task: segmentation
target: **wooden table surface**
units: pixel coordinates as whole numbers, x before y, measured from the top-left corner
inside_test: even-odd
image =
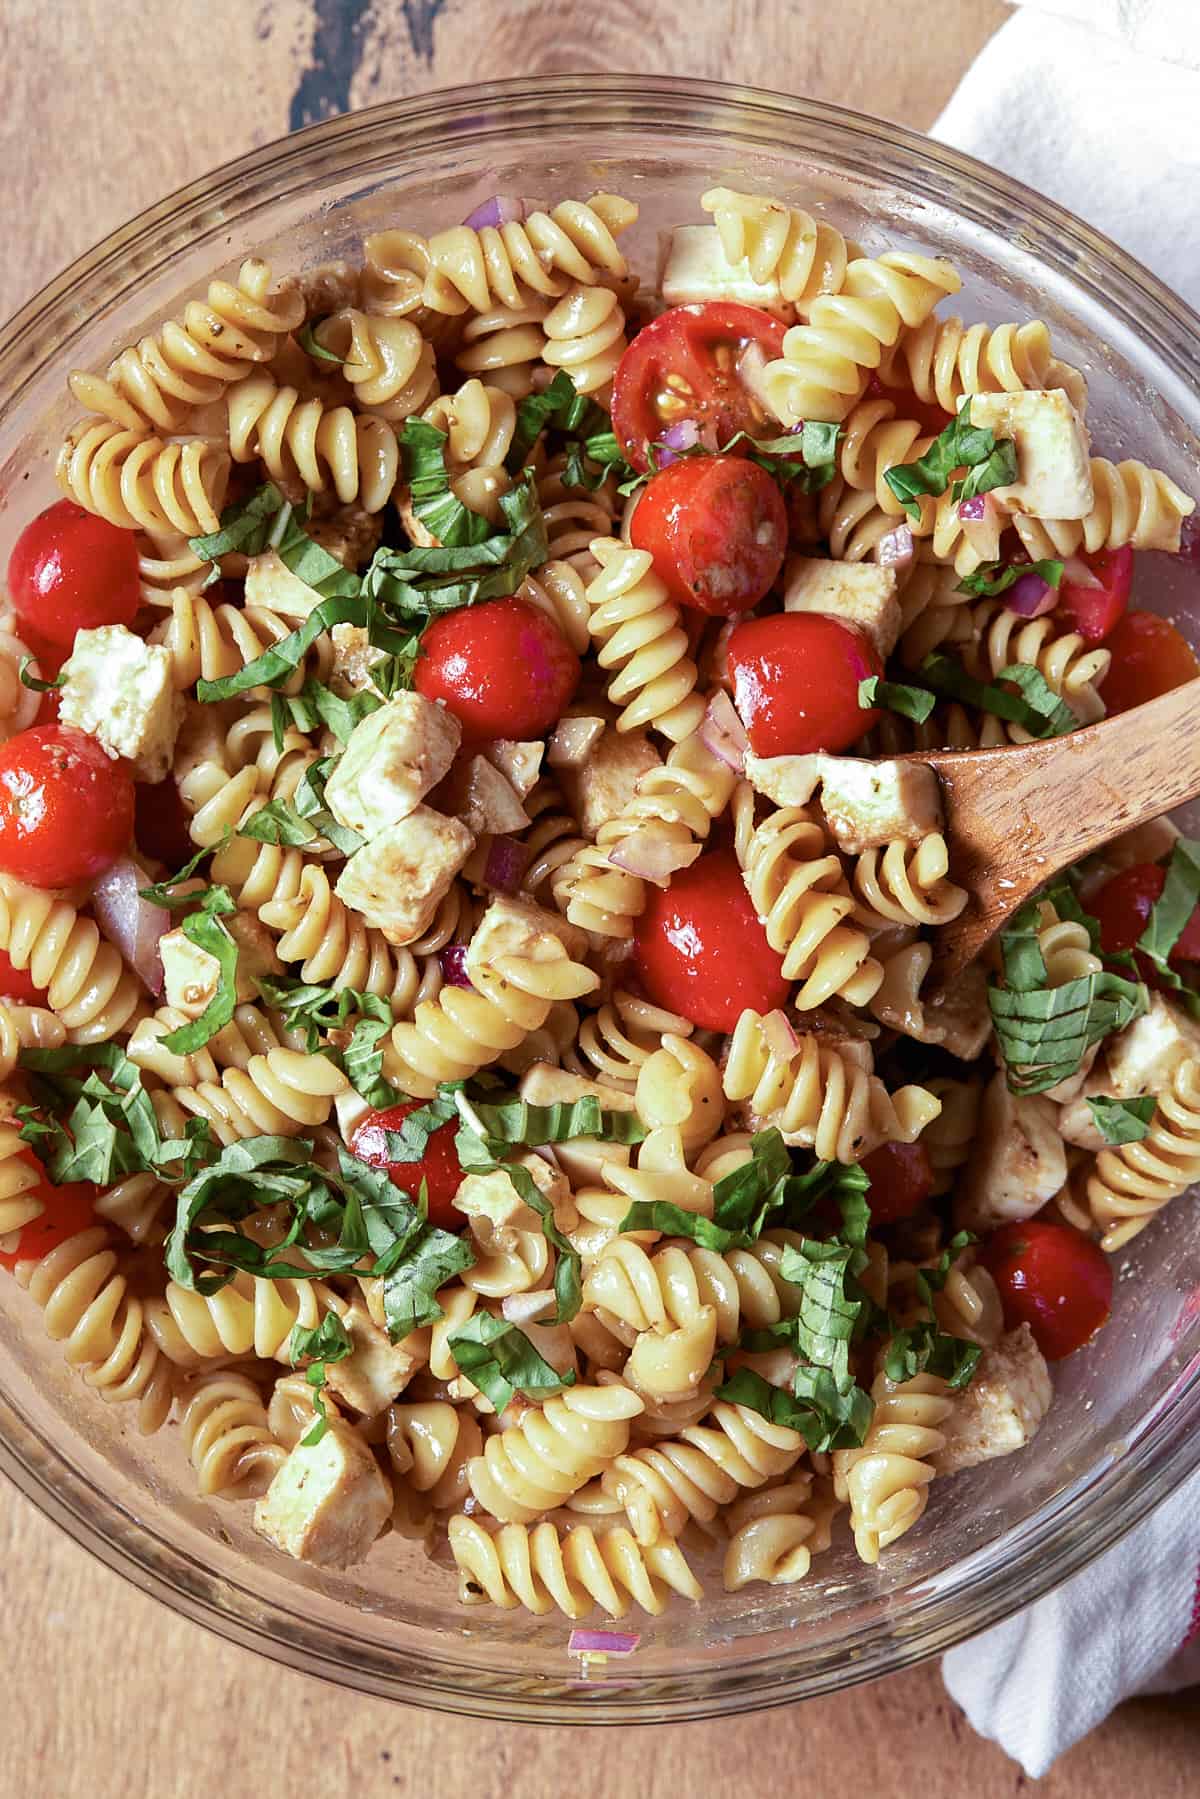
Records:
[[[335,112],[474,79],[551,70],[640,69],[755,83],[842,102],[919,127],[927,126],[1006,10],[996,0],[636,0],[173,0],[3,0],[0,123],[10,228],[0,275],[0,315],[6,316],[62,265],[132,213],[219,162]],[[261,1661],[170,1615],[68,1542],[7,1485],[0,1484],[0,1632],[5,1692],[0,1711],[0,1794],[32,1799],[191,1799],[215,1790],[228,1799],[271,1793],[417,1794],[433,1787],[439,1799],[489,1799],[519,1785],[532,1798],[566,1790],[579,1799],[748,1791],[784,1794],[845,1784],[879,1799],[998,1799],[1027,1784],[1013,1762],[975,1736],[945,1694],[936,1665],[809,1705],[740,1720],[616,1733],[455,1723],[329,1688]],[[1197,1792],[1200,1717],[1193,1697],[1128,1704],[1058,1765],[1041,1787],[1048,1799],[1113,1799],[1135,1788],[1158,1799]]]

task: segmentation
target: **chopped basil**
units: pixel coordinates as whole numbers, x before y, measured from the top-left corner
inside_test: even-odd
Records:
[[[383,1077],[383,1053],[380,1041],[391,1028],[393,1021],[389,1006],[385,1016],[372,1016],[359,1019],[340,1058],[341,1064],[354,1089],[372,1108],[383,1109],[400,1102],[403,1096]]]
[[[311,676],[296,695],[272,694],[273,721],[277,713],[283,728],[289,721],[301,732],[309,734],[326,725],[342,744],[346,743],[356,726],[382,705],[382,699],[367,688],[344,697]],[[276,748],[282,750],[282,730],[276,739]]]
[[[237,1002],[238,946],[219,916],[237,910],[227,887],[211,885],[196,897],[199,907],[183,920],[182,929],[188,940],[216,960],[218,965],[218,983],[213,998],[199,1018],[187,1022],[162,1038],[163,1047],[172,1054],[186,1057],[202,1047],[232,1020]]]
[[[282,1014],[287,1028],[305,1030],[307,1053],[316,1054],[322,1036],[336,1029],[342,1029],[354,1012],[390,1024],[392,1020],[391,1006],[385,998],[346,987],[337,989],[305,983],[292,977],[259,977],[256,983],[263,998],[269,1006]]]
[[[1012,664],[1002,669],[993,683],[979,682],[969,676],[955,660],[939,651],[925,657],[920,671],[930,686],[939,694],[969,704],[1022,727],[1035,739],[1044,739],[1073,732],[1080,723],[1067,704],[1055,694],[1037,668],[1027,664]],[[1012,683],[1019,691],[1014,692],[1003,683]]]
[[[745,1406],[776,1424],[799,1431],[811,1452],[858,1447],[864,1442],[874,1413],[870,1396],[854,1383],[843,1392],[828,1369],[800,1367],[796,1370],[790,1390],[774,1387],[749,1369],[740,1369],[716,1389],[717,1397],[734,1404]]]
[[[552,428],[586,444],[592,436],[609,433],[608,415],[597,403],[578,393],[567,370],[559,370],[552,381],[541,393],[528,396],[518,404],[514,433],[506,459],[506,466],[512,474],[524,468],[527,456],[544,430]]]
[[[920,497],[944,495],[957,469],[968,469],[965,479],[955,482],[951,493],[954,500],[972,497],[1013,482],[1019,477],[1015,447],[1011,439],[997,440],[991,428],[973,426],[970,422],[971,395],[964,397],[958,414],[933,441],[924,456],[911,463],[896,465],[884,472],[887,485],[912,521],[921,521]]]
[[[805,421],[798,432],[786,433],[771,439],[756,439],[738,432],[718,453],[727,453],[740,442],[747,442],[749,457],[783,485],[799,484],[804,492],[816,492],[828,484],[837,472],[837,450],[844,427],[838,424]]]
[[[878,676],[871,676],[860,681],[858,689],[858,703],[861,708],[883,707],[919,723],[924,722],[930,715],[936,703],[936,696],[927,690],[899,683],[889,682]]]
[[[498,1415],[504,1411],[517,1391],[533,1399],[546,1398],[575,1383],[574,1372],[559,1373],[540,1354],[521,1330],[506,1320],[484,1311],[476,1312],[447,1342],[457,1367],[485,1394]]]
[[[1155,903],[1136,947],[1150,959],[1158,975],[1176,988],[1184,988],[1185,984],[1168,962],[1200,899],[1200,841],[1180,837],[1173,845],[1161,894]]]
[[[573,1103],[558,1102],[549,1106],[537,1106],[516,1096],[495,1104],[472,1096],[469,1102],[470,1115],[483,1135],[506,1144],[518,1144],[536,1147],[584,1137],[628,1145],[641,1142],[648,1133],[634,1111],[603,1110],[596,1095],[586,1095]]]
[[[1038,938],[1041,897],[1037,896],[1020,909],[1000,934],[1005,986],[989,981],[988,998],[1000,1050],[1006,1065],[1010,1090],[1021,1095],[1042,1092],[1077,1072],[1089,1047],[1126,1026],[1145,1011],[1149,1000],[1145,986],[1102,969],[1051,988]]]
[[[66,674],[62,671],[51,680],[42,680],[29,672],[35,660],[32,655],[27,654],[21,658],[19,669],[19,679],[25,687],[35,692],[44,693],[61,689],[67,680]]]
[[[216,564],[225,554],[240,553],[249,556],[261,553],[266,549],[281,517],[290,514],[291,508],[278,488],[271,483],[266,483],[245,499],[228,506],[221,516],[219,531],[190,539],[189,546],[197,555]]]
[[[1153,1095],[1141,1095],[1127,1099],[1112,1098],[1104,1096],[1089,1097],[1087,1102],[1095,1123],[1106,1143],[1113,1146],[1142,1141],[1147,1137],[1158,1103]]]
[[[547,555],[546,527],[532,475],[525,476],[497,501],[508,528],[474,545],[378,549],[363,577],[363,593],[393,617],[424,627],[432,617],[514,593],[532,569],[543,564]]]
[[[317,1419],[306,1435],[301,1438],[301,1447],[315,1446],[323,1437],[328,1427],[328,1419],[323,1398],[328,1365],[346,1358],[353,1352],[353,1345],[340,1317],[332,1311],[325,1314],[318,1326],[310,1328],[295,1324],[287,1345],[288,1359],[294,1367],[301,1361],[310,1358],[305,1377],[313,1391],[313,1403]]]
[[[934,1320],[925,1320],[896,1331],[890,1339],[884,1361],[884,1373],[894,1382],[905,1382],[924,1372],[945,1379],[951,1391],[960,1391],[968,1385],[975,1373],[983,1348],[978,1344],[941,1331]]]
[[[437,542],[446,547],[459,547],[479,544],[492,534],[493,528],[487,519],[467,508],[454,494],[445,458],[446,433],[425,420],[414,416],[405,422],[399,441],[413,514]]]
[[[541,1192],[528,1169],[505,1158],[512,1145],[511,1139],[491,1134],[463,1090],[459,1088],[454,1095],[456,1107],[463,1121],[454,1141],[460,1166],[467,1172],[482,1173],[503,1172],[518,1195],[539,1216],[544,1236],[556,1251],[554,1286],[556,1305],[553,1322],[567,1322],[576,1315],[582,1302],[581,1266],[578,1252],[557,1226],[552,1205]]]
[[[139,890],[139,896],[152,904],[169,910],[190,907],[202,902],[204,895],[213,890],[208,888],[183,894],[172,891],[192,877],[201,861],[221,848],[229,835],[228,830],[217,844],[200,848],[182,867],[177,873],[164,881]],[[230,906],[221,908],[226,911],[232,909],[232,898],[227,888],[222,890],[230,900]]]
[[[316,336],[317,329],[327,321],[324,319],[313,319],[297,335],[296,340],[301,348],[312,358],[340,365],[344,364],[348,359],[337,355],[322,344]]]
[[[257,841],[290,847],[298,847],[315,839],[319,834],[315,826],[308,820],[301,817],[291,802],[283,799],[266,802],[238,826],[236,835]]]
[[[343,825],[336,819],[325,803],[325,789],[336,759],[328,756],[312,763],[306,768],[295,791],[294,804],[297,814],[310,823],[342,854],[349,856],[362,846],[364,839],[351,828]]]
[[[1034,574],[1056,590],[1060,585],[1064,564],[1055,559],[1044,559],[1030,562],[1016,562],[1005,564],[999,561],[986,562],[958,583],[956,591],[967,594],[991,598],[1001,595],[1027,575]]]
[[[105,1186],[126,1173],[156,1171],[165,1179],[189,1177],[217,1148],[206,1120],[189,1119],[184,1139],[163,1140],[149,1092],[142,1085],[141,1072],[115,1042],[90,1045],[70,1045],[58,1050],[25,1050],[19,1060],[28,1077],[33,1104],[20,1108],[22,1138],[34,1147],[54,1185],[86,1180]],[[81,1079],[74,1071],[81,1067],[93,1071]]]

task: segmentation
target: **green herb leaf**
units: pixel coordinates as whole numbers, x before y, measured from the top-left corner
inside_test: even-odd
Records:
[[[296,336],[296,340],[302,349],[312,358],[340,365],[344,364],[348,359],[337,355],[322,344],[316,336],[317,330],[328,321],[324,318],[311,320]]]
[[[544,1399],[575,1383],[574,1372],[559,1373],[540,1354],[526,1336],[514,1324],[484,1311],[476,1312],[447,1343],[458,1368],[486,1395],[498,1414],[504,1411],[517,1390],[532,1399]]]
[[[936,651],[925,658],[920,671],[936,693],[977,707],[1003,719],[1020,725],[1038,740],[1068,733],[1078,728],[1079,722],[1066,704],[1051,689],[1038,669],[1028,664],[1012,664],[1001,670],[993,684],[975,681],[949,656]],[[1019,689],[1015,694],[1003,684],[1011,683]]]
[[[974,1374],[982,1353],[981,1345],[941,1332],[934,1321],[927,1320],[895,1332],[889,1343],[884,1360],[884,1370],[889,1379],[898,1382],[911,1381],[916,1375],[926,1372],[946,1380],[951,1391],[960,1391],[967,1386]]]
[[[383,1054],[380,1041],[392,1027],[393,1021],[390,1012],[386,1018],[373,1017],[361,1019],[355,1026],[341,1057],[342,1065],[355,1090],[373,1109],[385,1109],[400,1102],[403,1097],[383,1076]]]
[[[257,978],[256,984],[267,1005],[281,1012],[289,1029],[303,1029],[306,1033],[308,1054],[317,1053],[322,1035],[343,1027],[354,1013],[392,1023],[391,1006],[385,998],[350,988],[336,988],[306,983],[290,976]]]
[[[311,1357],[305,1376],[312,1390],[316,1421],[300,1442],[303,1447],[313,1446],[321,1440],[329,1425],[323,1397],[328,1365],[346,1358],[353,1352],[353,1345],[340,1317],[335,1312],[327,1312],[317,1327],[306,1328],[296,1323],[287,1345],[288,1358],[293,1366]]]
[[[843,1393],[828,1370],[797,1368],[791,1391],[772,1386],[750,1369],[740,1369],[716,1389],[718,1398],[749,1408],[774,1423],[800,1432],[810,1450],[820,1452],[860,1446],[865,1441],[874,1410],[870,1396],[855,1384]]]
[[[237,1002],[238,946],[217,914],[235,910],[229,890],[223,887],[209,887],[201,897],[201,909],[184,918],[182,926],[185,936],[201,950],[215,958],[218,964],[218,984],[212,999],[200,1017],[179,1027],[162,1038],[163,1045],[170,1053],[182,1056],[190,1055],[205,1044],[232,1020]]]
[[[1136,947],[1150,958],[1159,974],[1177,975],[1169,966],[1169,958],[1200,900],[1200,842],[1181,837],[1173,844],[1162,892],[1152,909]]]
[[[506,466],[511,474],[523,468],[529,453],[545,429],[558,430],[573,438],[586,440],[602,433],[611,434],[607,412],[595,402],[577,392],[569,374],[563,368],[540,394],[530,394],[518,404],[514,434],[506,459]]]
[[[26,654],[21,660],[19,668],[19,679],[26,688],[39,693],[55,691],[64,687],[67,677],[63,670],[51,680],[43,680],[29,672],[35,660],[34,656]]]
[[[515,1096],[494,1104],[472,1096],[469,1102],[470,1113],[483,1135],[504,1144],[538,1147],[579,1138],[589,1138],[629,1145],[641,1142],[648,1133],[634,1111],[603,1110],[595,1095],[587,1095],[573,1103],[558,1102],[549,1106],[537,1106]]]
[[[300,816],[291,802],[284,798],[266,802],[237,827],[237,836],[275,845],[298,847],[315,839],[319,834],[312,822]]]
[[[748,443],[750,457],[784,486],[797,484],[806,492],[816,492],[828,484],[837,472],[838,444],[845,428],[839,424],[805,421],[799,431],[767,439],[756,439],[740,432],[722,446],[719,453],[727,453],[742,440]]]
[[[217,1150],[206,1121],[191,1121],[187,1140],[163,1143],[150,1096],[142,1084],[141,1072],[118,1044],[110,1043],[66,1046],[59,1050],[23,1050],[19,1061],[27,1073],[35,1107],[26,1109],[21,1135],[36,1148],[51,1181],[59,1184],[89,1179],[102,1186],[125,1174],[155,1170],[166,1180],[185,1171],[170,1167],[184,1157],[189,1164]],[[91,1070],[82,1080],[76,1071],[82,1068]]]
[[[924,722],[930,715],[936,703],[936,697],[932,692],[908,685],[889,682],[878,676],[871,676],[860,681],[858,689],[858,703],[861,708],[883,707],[919,723]]]
[[[268,482],[245,499],[226,508],[221,517],[219,531],[190,539],[189,546],[197,555],[216,564],[225,554],[240,553],[248,556],[261,553],[268,547],[281,515],[286,511],[290,515],[291,508],[278,488]]]
[[[957,499],[983,493],[1016,480],[1018,471],[1013,440],[997,440],[991,428],[973,426],[970,422],[971,395],[964,397],[958,414],[933,441],[925,455],[912,463],[896,465],[885,471],[885,481],[912,521],[921,521],[920,496],[939,496],[945,493],[957,468],[971,471],[966,480],[955,483],[952,498]]]
[[[454,494],[444,458],[448,435],[424,419],[413,416],[405,422],[399,441],[413,514],[440,545],[451,547],[477,545],[492,534],[493,528],[486,518],[468,509]]]
[[[272,694],[273,713],[277,708],[282,723],[289,721],[301,732],[309,734],[326,725],[342,744],[346,743],[357,725],[382,705],[382,698],[368,689],[360,689],[346,698],[313,677],[309,677],[296,695]],[[282,738],[276,741],[276,749],[283,750]]]
[[[544,1237],[556,1251],[554,1286],[557,1306],[552,1321],[566,1322],[576,1315],[583,1300],[579,1253],[557,1226],[552,1206],[541,1192],[528,1169],[503,1157],[512,1144],[505,1137],[494,1137],[478,1128],[481,1121],[474,1101],[468,1101],[461,1088],[454,1093],[455,1105],[464,1121],[454,1140],[459,1163],[465,1171],[479,1173],[502,1172],[508,1178],[518,1195],[539,1217]],[[536,1108],[543,1111],[551,1111],[555,1108]]]
[[[200,848],[175,875],[164,881],[139,890],[139,896],[151,903],[169,910],[193,906],[201,902],[205,893],[212,890],[206,889],[177,895],[173,890],[193,876],[200,862],[220,849],[228,839],[228,830],[218,844]]]
[[[956,592],[985,597],[998,597],[1027,575],[1035,574],[1056,590],[1061,583],[1064,563],[1051,558],[1029,562],[1014,562],[1007,564],[997,560],[983,563],[974,571],[957,584]]]
[[[295,791],[294,805],[297,815],[312,824],[326,840],[344,855],[352,855],[365,841],[358,833],[338,821],[325,803],[325,789],[336,759],[329,757],[320,759],[306,768]]]
[[[377,550],[363,578],[363,592],[394,616],[424,625],[434,616],[514,593],[531,570],[547,560],[546,528],[532,475],[527,475],[497,501],[509,529],[472,546]]]
[[[1095,1123],[1107,1144],[1115,1146],[1142,1141],[1147,1137],[1158,1103],[1153,1095],[1141,1095],[1124,1100],[1102,1096],[1089,1097],[1087,1102]]]

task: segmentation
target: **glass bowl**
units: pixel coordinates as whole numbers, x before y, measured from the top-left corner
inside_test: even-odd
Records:
[[[1186,1232],[1181,1200],[1138,1238],[1122,1260],[1112,1324],[1057,1373],[1058,1399],[1032,1450],[935,1485],[924,1522],[869,1569],[845,1545],[820,1558],[804,1585],[713,1594],[700,1609],[675,1601],[661,1619],[636,1618],[640,1649],[589,1674],[569,1655],[563,1619],[458,1607],[453,1575],[395,1536],[384,1539],[364,1568],[335,1576],[283,1559],[252,1534],[249,1506],[199,1500],[175,1430],[143,1441],[128,1410],[103,1405],[67,1368],[27,1297],[5,1283],[8,1324],[0,1350],[0,1464],[32,1500],[111,1566],[182,1613],[291,1666],[378,1694],[455,1712],[553,1722],[655,1722],[780,1704],[904,1667],[999,1620],[1098,1556],[1200,1461],[1200,1231]],[[633,257],[652,272],[659,228],[698,215],[697,195],[716,181],[776,193],[828,214],[870,251],[907,244],[953,257],[964,276],[963,313],[993,321],[1040,316],[1053,328],[1058,352],[1087,371],[1095,446],[1110,457],[1136,452],[1196,491],[1200,318],[1112,244],[1038,195],[925,138],[824,105],[713,84],[591,75],[507,82],[426,96],[321,124],[215,172],[118,230],[42,292],[0,334],[0,556],[30,514],[53,499],[53,452],[76,409],[63,384],[69,366],[95,367],[252,250],[287,270],[354,253],[362,233],[400,222],[424,231],[459,220],[494,190],[558,196],[615,188],[641,203]],[[1196,574],[1159,557],[1140,558],[1141,603],[1200,617]]]

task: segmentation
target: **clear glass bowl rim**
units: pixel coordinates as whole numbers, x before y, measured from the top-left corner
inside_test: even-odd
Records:
[[[627,1724],[707,1717],[790,1703],[910,1666],[1007,1617],[1074,1574],[1106,1550],[1200,1465],[1200,1363],[1195,1357],[1121,1457],[1071,1484],[1035,1514],[894,1605],[887,1617],[850,1625],[837,1645],[769,1653],[639,1686],[633,1663],[620,1693],[593,1686],[585,1702],[565,1697],[559,1676],[544,1692],[430,1653],[386,1652],[306,1619],[300,1607],[275,1606],[235,1580],[214,1579],[172,1543],[145,1528],[74,1466],[67,1446],[52,1444],[0,1392],[0,1468],[40,1510],[88,1550],[143,1591],[228,1639],[304,1672],[391,1699],[457,1713],[529,1722]],[[118,227],[41,290],[0,331],[0,420],[14,406],[27,382],[59,355],[89,307],[115,301],[148,265],[159,266],[185,245],[194,226],[242,216],[321,176],[369,166],[373,159],[520,130],[638,129],[652,136],[682,128],[769,153],[809,141],[843,167],[873,171],[985,225],[1002,216],[1020,218],[1026,247],[1130,326],[1193,391],[1200,385],[1200,316],[1126,252],[1055,203],[979,162],[907,129],[824,103],[729,84],[629,75],[562,74],[476,84],[392,102],[318,124],[223,165]]]

